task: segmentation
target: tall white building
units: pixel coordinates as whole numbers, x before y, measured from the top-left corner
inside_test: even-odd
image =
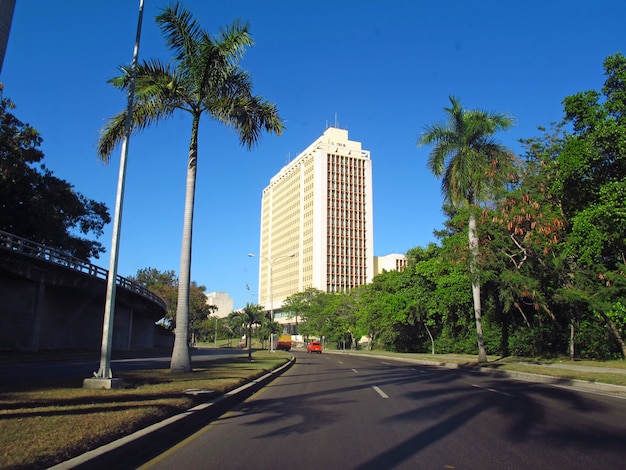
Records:
[[[269,309],[279,310],[286,297],[311,287],[328,292],[340,292],[370,282],[374,275],[373,238],[372,171],[369,151],[363,150],[360,142],[349,140],[347,130],[330,127],[321,136],[271,179],[262,196],[259,273],[259,303]]]

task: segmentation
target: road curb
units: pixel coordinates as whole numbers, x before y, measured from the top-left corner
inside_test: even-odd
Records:
[[[621,393],[626,394],[626,386],[622,386],[597,382],[591,382],[582,380],[542,375],[524,372],[496,370],[486,367],[471,367],[475,371],[489,375],[512,378],[525,381],[542,383],[556,386],[572,388],[588,391],[611,393]]]
[[[103,469],[120,468],[120,462],[124,463],[124,468],[135,468],[158,455],[181,439],[195,432],[226,412],[238,403],[242,402],[293,366],[296,357],[292,356],[287,363],[233,390],[178,414],[121,438],[51,467],[50,470],[61,470],[87,468],[92,469]]]

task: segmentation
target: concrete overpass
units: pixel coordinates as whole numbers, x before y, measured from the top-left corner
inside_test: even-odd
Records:
[[[91,263],[69,256],[50,248],[0,230],[0,350],[34,351],[60,349],[78,349],[99,350],[101,346],[106,286],[108,271]],[[166,310],[165,302],[155,294],[128,279],[118,276],[113,333],[113,350],[130,350],[145,349],[172,344],[172,337],[154,323],[164,317]]]

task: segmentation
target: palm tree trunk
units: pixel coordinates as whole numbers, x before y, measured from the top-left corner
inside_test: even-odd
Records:
[[[252,337],[252,322],[250,319],[250,322],[248,326],[248,360],[251,361],[252,361],[252,353],[251,349]]]
[[[478,362],[487,362],[487,357],[484,343],[482,327],[482,314],[480,292],[480,281],[477,274],[476,262],[478,255],[478,241],[475,215],[470,207],[469,226],[468,234],[470,253],[471,251],[470,271],[472,282],[472,289],[478,346]]]
[[[197,168],[197,139],[199,118],[194,116],[188,162],[182,243],[179,278],[178,299],[176,317],[176,331],[170,369],[172,373],[186,373],[192,370],[191,360],[188,341],[189,335],[189,301],[192,243],[193,216]]]

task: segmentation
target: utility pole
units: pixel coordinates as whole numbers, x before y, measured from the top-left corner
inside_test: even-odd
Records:
[[[123,388],[123,379],[114,379],[111,368],[111,355],[115,305],[118,260],[124,191],[129,138],[131,132],[136,74],[143,13],[143,0],[140,1],[137,30],[131,72],[131,81],[128,93],[127,112],[125,126],[125,132],[122,144],[114,220],[110,261],[110,267],[107,278],[107,285],[102,340],[100,366],[98,372],[94,376],[83,381],[83,388],[96,388],[100,389]]]

